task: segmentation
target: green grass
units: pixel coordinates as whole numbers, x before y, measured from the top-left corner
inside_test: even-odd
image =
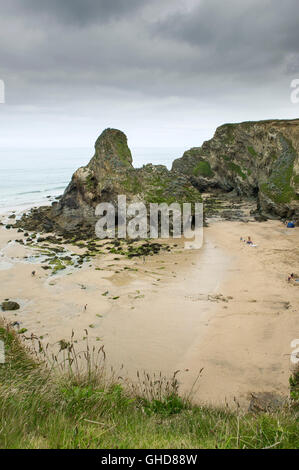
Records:
[[[299,402],[299,369],[296,373],[295,371],[290,378],[290,392],[291,398],[297,402]]]
[[[86,360],[84,369],[80,369],[77,354],[75,354],[73,339],[61,348],[60,356],[53,357],[55,368],[45,367],[46,352],[37,341],[38,354],[34,357],[11,328],[4,325],[0,329],[0,338],[4,341],[6,350],[6,363],[0,365],[0,448],[113,448],[117,449],[136,448],[219,448],[223,449],[238,448],[261,448],[273,446],[277,448],[299,448],[298,421],[295,409],[289,407],[272,413],[248,414],[224,409],[192,405],[188,399],[181,397],[178,392],[178,374],[174,374],[169,380],[161,375],[151,377],[146,374],[138,374],[134,384],[106,374],[104,349],[100,347],[99,354],[87,346],[84,357]],[[69,368],[71,358],[73,362]]]

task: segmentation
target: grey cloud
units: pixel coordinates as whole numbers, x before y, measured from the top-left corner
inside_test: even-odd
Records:
[[[4,8],[8,12],[14,12],[18,11],[19,14],[38,16],[52,17],[57,23],[84,25],[96,22],[102,22],[113,19],[118,19],[124,16],[131,14],[133,10],[138,10],[143,6],[144,2],[140,0],[10,0]]]
[[[7,31],[7,39],[0,47],[3,69],[17,71],[25,78],[37,83],[58,86],[68,83],[84,87],[95,84],[115,87],[126,90],[135,90],[148,94],[197,95],[204,88],[215,87],[215,83],[238,82],[253,84],[277,75],[284,66],[286,72],[291,71],[289,55],[295,51],[298,43],[298,33],[296,11],[296,0],[285,0],[282,4],[276,0],[242,2],[235,0],[205,0],[198,3],[198,7],[185,13],[181,10],[171,13],[160,21],[154,20],[148,10],[146,15],[139,15],[135,9],[153,5],[154,1],[131,0],[95,1],[70,0],[58,1],[18,0],[25,10],[25,22],[20,21],[18,30],[21,42],[13,40],[14,31]],[[56,20],[49,26],[43,17],[36,22],[36,15],[46,13]],[[101,21],[105,19],[115,18],[113,24]],[[85,27],[81,27],[80,21],[85,21]],[[65,24],[73,26],[66,29]],[[13,0],[9,8],[17,1]],[[168,0],[170,6],[174,3]]]
[[[252,68],[258,67],[267,73],[267,68],[272,65],[281,64],[286,60],[286,55],[298,50],[299,37],[298,18],[298,0],[286,0],[282,2],[278,0],[269,0],[265,1],[253,0],[247,2],[236,0],[227,0],[223,2],[217,0],[201,1],[196,9],[186,14],[176,13],[152,26],[153,34],[171,38],[177,42],[186,42],[198,52],[198,62],[209,71],[218,69],[220,73],[226,71],[232,74],[244,71],[251,73],[257,71]]]
[[[213,104],[218,121],[222,112],[234,107],[242,112],[263,105],[268,113],[285,100],[287,108],[290,79],[298,72],[298,49],[299,37],[297,0],[258,0],[130,0],[9,0],[0,6],[0,77],[6,81],[7,103],[14,106],[30,107],[31,120],[36,108],[41,114],[54,112],[74,116],[83,114],[128,115],[133,123],[135,118],[140,123],[143,106],[153,114],[167,116],[170,126],[175,114],[187,116]]]

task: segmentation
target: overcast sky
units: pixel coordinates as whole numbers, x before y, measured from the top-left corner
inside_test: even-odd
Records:
[[[131,146],[182,146],[186,148],[201,145],[202,141],[212,136],[216,127],[222,123],[273,118],[293,118],[299,116],[299,106],[290,102],[290,80],[299,77],[299,0],[11,0],[0,3],[0,79],[4,80],[6,88],[6,104],[0,104],[0,146],[34,147],[90,147],[105,127],[116,127],[126,132]]]

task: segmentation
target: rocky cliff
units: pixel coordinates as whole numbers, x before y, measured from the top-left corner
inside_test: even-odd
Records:
[[[234,190],[240,195],[256,197],[258,208],[267,215],[272,216],[299,218],[299,119],[294,120],[274,120],[222,125],[217,129],[213,138],[197,148],[193,148],[185,152],[182,158],[175,160],[172,167],[173,170],[189,177],[193,185],[200,191],[210,190],[216,188],[226,192]]]
[[[165,202],[169,204],[173,202],[201,202],[201,196],[197,189],[191,183],[189,177],[174,170],[170,172],[165,166],[148,164],[139,169],[135,169],[132,164],[132,157],[125,134],[115,129],[106,129],[96,141],[94,154],[87,166],[79,168],[74,174],[60,201],[49,207],[44,207],[33,210],[22,219],[17,225],[29,230],[48,231],[54,230],[66,236],[79,236],[94,235],[94,230],[97,219],[95,215],[95,208],[99,202],[110,202],[116,205],[118,195],[126,195],[128,202],[160,203]]]
[[[221,125],[216,131],[214,137],[199,147],[186,151],[182,157],[174,161],[171,172],[165,166],[148,164],[136,170],[132,164],[132,157],[125,134],[115,129],[106,129],[96,141],[94,154],[87,166],[79,168],[74,174],[61,199],[50,207],[37,208],[25,215],[16,225],[28,230],[45,231],[56,231],[66,236],[93,236],[96,222],[95,209],[99,202],[111,202],[116,205],[118,195],[126,195],[128,203],[141,201],[146,203],[201,202],[201,192],[213,191],[238,195],[245,198],[250,197],[256,200],[258,210],[268,216],[291,217],[299,220],[299,120],[281,121],[274,120]],[[207,216],[210,209],[208,202],[205,206]]]

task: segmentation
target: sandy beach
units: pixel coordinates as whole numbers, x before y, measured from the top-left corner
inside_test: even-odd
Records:
[[[252,393],[266,392],[287,395],[290,370],[291,341],[299,337],[299,286],[287,282],[287,275],[292,272],[298,273],[299,255],[299,239],[298,228],[288,230],[280,221],[250,222],[212,221],[204,231],[204,247],[200,250],[184,250],[182,241],[166,240],[172,249],[153,256],[128,259],[105,251],[84,263],[80,269],[70,268],[53,274],[43,268],[34,246],[26,246],[14,241],[25,237],[14,229],[0,228],[0,272],[1,300],[10,299],[20,303],[20,310],[1,313],[8,321],[20,323],[20,328],[28,329],[24,336],[36,335],[55,349],[61,339],[69,340],[73,329],[79,344],[87,329],[90,344],[99,347],[104,343],[109,363],[117,370],[123,365],[125,375],[134,380],[137,371],[160,372],[170,375],[179,368],[182,388],[187,394],[199,372],[203,368],[193,399],[197,402],[222,405],[236,401],[247,407]],[[257,247],[250,247],[239,239],[250,235]],[[65,249],[80,254],[83,248],[66,244]],[[99,246],[106,242],[99,240]]]

